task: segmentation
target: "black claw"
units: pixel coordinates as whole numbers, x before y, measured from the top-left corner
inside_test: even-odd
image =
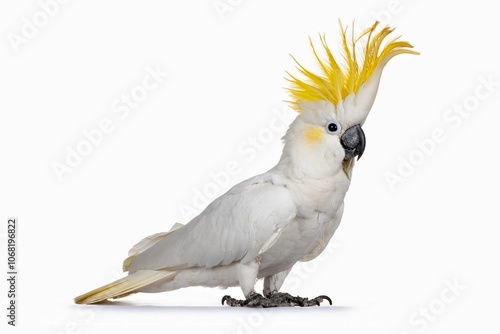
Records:
[[[329,296],[323,295],[321,295],[317,297],[319,299],[320,298],[324,299],[328,301],[330,305],[332,305],[332,301],[331,298],[327,297]],[[319,304],[318,305],[319,307]]]

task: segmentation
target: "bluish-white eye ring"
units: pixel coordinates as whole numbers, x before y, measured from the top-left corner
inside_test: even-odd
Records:
[[[341,129],[341,127],[339,123],[335,121],[331,121],[326,124],[325,128],[327,132],[328,133],[334,135],[340,133]]]

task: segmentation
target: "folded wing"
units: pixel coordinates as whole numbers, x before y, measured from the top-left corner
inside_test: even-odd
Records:
[[[236,261],[248,262],[271,247],[279,237],[281,232],[296,215],[296,208],[288,189],[283,186],[273,183],[270,177],[264,174],[253,178],[237,185],[220,197],[212,202],[202,213],[187,224],[166,235],[152,246],[135,256],[129,267],[130,274],[139,270],[176,270],[194,267],[211,267],[230,264]]]

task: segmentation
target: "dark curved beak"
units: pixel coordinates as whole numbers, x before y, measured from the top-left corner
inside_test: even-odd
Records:
[[[360,125],[356,125],[347,129],[341,137],[340,140],[343,147],[345,151],[345,156],[344,160],[350,160],[356,156],[358,156],[358,160],[360,159],[365,149],[366,140],[365,135]]]

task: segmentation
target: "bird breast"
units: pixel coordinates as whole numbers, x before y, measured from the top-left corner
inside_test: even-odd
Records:
[[[349,181],[343,173],[331,179],[313,180],[306,182],[295,182],[291,180],[286,180],[283,185],[291,191],[293,199],[297,206],[297,216],[283,230],[281,235],[274,245],[261,256],[261,263],[258,277],[264,277],[288,269],[310,252],[333,225],[338,225],[341,216],[337,213],[342,210],[344,198],[349,186]]]

